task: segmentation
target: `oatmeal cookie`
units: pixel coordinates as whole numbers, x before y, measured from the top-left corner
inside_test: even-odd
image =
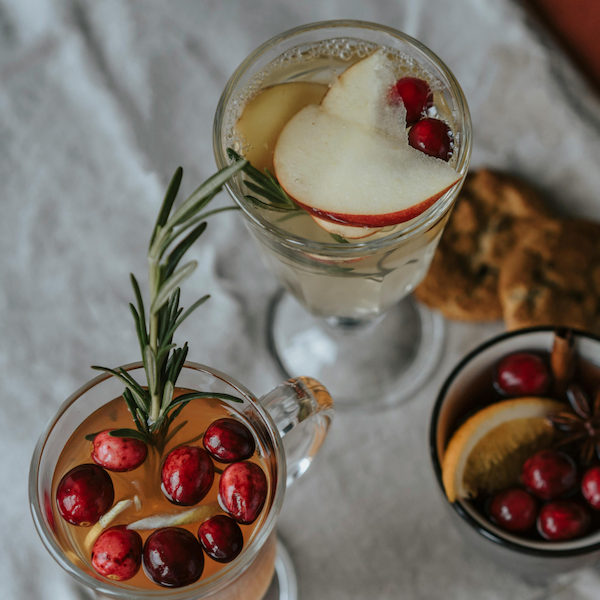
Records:
[[[540,325],[564,326],[582,329],[600,334],[600,224],[580,219],[548,220],[526,233],[516,248],[506,257],[500,272],[499,285],[500,297],[507,329],[512,329]]]
[[[417,298],[432,308],[439,309],[447,318],[471,321],[484,321],[502,319],[503,311],[498,295],[498,274],[504,257],[517,244],[522,227],[526,229],[535,221],[550,216],[537,192],[522,180],[486,169],[482,169],[468,175],[442,237],[428,274],[415,293]]]

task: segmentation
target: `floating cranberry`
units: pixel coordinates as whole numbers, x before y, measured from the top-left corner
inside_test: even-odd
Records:
[[[551,378],[549,369],[545,361],[539,355],[528,353],[515,353],[505,357],[498,363],[494,386],[502,394],[510,396],[538,396],[546,394],[550,388]]]
[[[143,562],[146,573],[152,581],[161,586],[175,588],[181,587],[192,584],[201,577],[204,566],[204,558],[201,546],[192,533],[185,529],[174,527],[157,529],[147,538],[143,551]]]
[[[537,501],[527,492],[517,488],[503,491],[494,496],[489,506],[489,512],[491,519],[504,529],[519,532],[528,530],[535,524],[537,515]]]
[[[196,446],[181,446],[170,452],[163,465],[161,475],[162,483],[161,488],[168,500],[176,504],[189,506],[199,503],[206,495],[210,489],[214,479],[214,466],[207,452]]]
[[[392,87],[390,91],[390,101],[395,104],[400,100],[402,101],[406,110],[406,122],[407,126],[412,125],[420,119],[426,109],[430,108],[433,104],[433,94],[427,82],[423,80],[413,77],[405,77],[398,80]]]
[[[209,426],[204,436],[203,441],[206,450],[217,460],[224,463],[231,463],[247,459],[251,457],[255,450],[255,442],[252,434],[248,428],[242,423],[234,419],[228,418],[223,418],[215,421]]]
[[[141,565],[143,546],[141,536],[136,531],[128,530],[125,525],[121,525],[109,529],[102,533],[93,545],[91,558],[94,569],[101,575],[110,579],[121,581],[130,579],[137,574]]]
[[[114,489],[111,478],[105,470],[94,464],[84,464],[74,468],[61,479],[57,491],[57,504],[59,512],[64,519],[74,525],[87,527],[96,523],[104,513],[108,511],[114,502]]]
[[[583,506],[576,502],[567,500],[565,501],[557,501],[549,503],[542,507],[539,515],[537,524],[539,533],[546,539],[554,541],[561,541],[573,539],[584,535],[590,526],[591,519],[588,510]]]
[[[549,449],[540,451],[525,462],[522,471],[522,482],[531,493],[544,500],[552,500],[574,489],[577,485],[577,468],[573,459],[564,453]]]
[[[226,563],[233,561],[240,553],[243,547],[243,534],[238,524],[232,519],[225,515],[218,515],[209,519],[201,524],[198,531],[198,536],[201,544],[207,555],[217,562]]]
[[[97,434],[93,442],[91,457],[94,462],[108,470],[118,472],[123,472],[130,471],[137,468],[145,461],[148,451],[146,444],[139,440],[132,438],[128,438],[114,437],[110,435],[111,430],[105,430]]]
[[[591,506],[593,508],[600,511],[600,467],[596,466],[587,470],[583,476],[581,484],[581,488],[583,496]]]
[[[266,499],[268,486],[266,476],[260,467],[256,464],[245,461],[229,465],[224,471],[220,479],[219,492],[222,505],[227,512],[238,522],[244,524],[249,524],[255,521],[262,509]]]
[[[452,153],[452,142],[451,131],[447,124],[440,120],[429,118],[425,118],[414,124],[410,130],[408,140],[411,146],[427,155],[447,161],[448,161]]]

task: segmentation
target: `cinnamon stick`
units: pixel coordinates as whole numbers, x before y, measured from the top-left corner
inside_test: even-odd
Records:
[[[564,396],[569,383],[574,375],[576,363],[575,356],[574,337],[571,329],[556,329],[553,347],[550,360],[554,379],[553,390],[555,395],[560,396]]]

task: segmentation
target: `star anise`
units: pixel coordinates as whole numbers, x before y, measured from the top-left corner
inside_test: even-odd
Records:
[[[574,412],[563,411],[549,416],[548,420],[558,432],[564,435],[555,446],[560,447],[572,445],[579,447],[582,464],[586,465],[590,463],[595,455],[600,459],[600,389],[596,394],[593,404],[583,388],[577,384],[573,383],[567,387],[567,397]]]

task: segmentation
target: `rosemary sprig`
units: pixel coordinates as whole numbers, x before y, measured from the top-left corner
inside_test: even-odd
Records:
[[[170,426],[188,403],[195,399],[209,397],[241,402],[236,396],[211,392],[193,392],[174,397],[176,382],[185,362],[188,351],[187,341],[181,348],[172,340],[175,332],[187,317],[208,299],[208,295],[202,297],[184,311],[180,304],[180,286],[196,270],[197,264],[194,260],[178,266],[185,254],[206,229],[206,218],[236,207],[228,207],[202,212],[230,178],[250,163],[240,157],[235,163],[213,175],[173,211],[173,207],[184,171],[178,167],[171,181],[161,207],[150,241],[148,253],[149,281],[149,306],[147,314],[139,284],[132,273],[131,280],[136,302],[130,304],[148,383],[144,388],[122,368],[113,369],[96,365],[91,368],[109,373],[125,386],[123,396],[137,429],[119,429],[110,433],[116,437],[132,437],[154,446],[164,445]]]
[[[269,203],[266,203],[253,196],[245,195],[244,198],[248,201],[264,209],[285,212],[301,210],[292,200],[281,186],[276,178],[265,167],[264,174],[247,162],[241,169],[248,177],[250,181],[246,180],[245,184],[247,188],[266,199]],[[227,152],[229,157],[236,164],[244,160],[241,156],[232,149],[228,147]]]
[[[245,165],[241,170],[251,179],[244,182],[247,188],[261,196],[269,202],[265,202],[254,196],[248,195],[244,195],[245,199],[252,204],[263,209],[279,212],[298,212],[302,210],[291,198],[285,191],[276,178],[268,169],[264,168],[264,174],[250,164],[247,160]],[[230,159],[236,164],[238,161],[245,160],[231,148],[227,148],[227,153]],[[345,238],[337,234],[330,233],[330,235],[337,243],[350,243]]]

